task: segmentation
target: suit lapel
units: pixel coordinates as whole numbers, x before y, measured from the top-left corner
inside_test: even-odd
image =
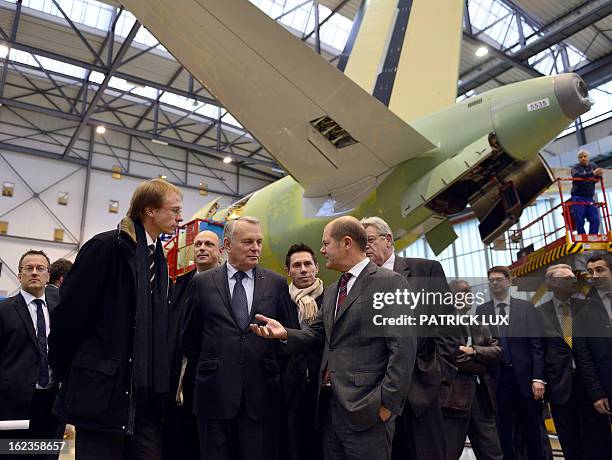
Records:
[[[39,350],[37,341],[36,334],[30,313],[23,297],[19,292],[14,298],[13,305],[24,324],[29,336],[33,342],[35,346],[36,350]]]
[[[552,324],[552,325],[555,330],[559,335],[559,336],[563,337],[562,327],[559,322],[553,300],[549,301],[551,302],[546,303],[543,307],[547,321]]]
[[[396,256],[395,259],[394,264],[393,271],[403,274],[403,276],[409,277],[411,274],[411,270],[409,266],[408,261],[404,258]]]
[[[253,271],[254,281],[254,290],[249,322],[253,322],[253,318],[256,312],[261,299],[266,289],[267,279],[265,275],[265,271],[261,268],[255,267]]]
[[[229,291],[229,287],[227,273],[227,268],[226,264],[224,264],[216,269],[213,277],[214,281],[220,296],[224,303],[229,313],[234,320],[235,321],[231,304],[231,299]]]
[[[337,280],[331,285],[327,288],[326,293],[323,298],[323,305],[325,331],[329,331],[329,335],[331,336],[331,332],[333,328],[335,311],[336,301],[338,295],[339,281]]]

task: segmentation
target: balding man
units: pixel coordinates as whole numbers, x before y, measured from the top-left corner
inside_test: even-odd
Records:
[[[194,409],[198,422],[201,458],[220,460],[274,460],[276,455],[280,416],[281,388],[281,357],[274,343],[262,341],[251,332],[249,325],[256,313],[273,317],[299,328],[296,309],[289,296],[287,283],[284,277],[258,266],[263,240],[261,225],[256,218],[244,216],[226,223],[224,231],[224,248],[228,263],[195,276],[189,288],[185,326],[182,335],[184,350],[189,360],[197,360],[197,373],[194,397]]]
[[[324,459],[381,460],[390,459],[396,417],[401,414],[416,357],[416,340],[409,327],[400,332],[397,327],[378,330],[378,334],[369,334],[365,322],[371,312],[374,293],[389,293],[410,288],[401,275],[378,267],[366,257],[367,235],[358,220],[347,215],[329,223],[323,231],[321,254],[326,258],[326,268],[342,272],[342,278],[326,289],[322,305],[315,320],[305,329],[287,329],[278,321],[262,315],[255,316],[263,325],[251,325],[251,329],[262,337],[286,340],[286,348],[291,353],[303,353],[325,344],[318,381],[319,381],[318,413],[323,432]]]
[[[217,267],[221,264],[221,254],[220,239],[214,231],[204,230],[196,235],[193,242],[195,263],[195,269],[177,277],[172,293],[171,304],[169,339],[169,354],[171,361],[171,405],[168,414],[164,449],[168,458],[183,459],[196,459],[200,457],[200,453],[196,418],[193,414],[193,396],[195,380],[195,368],[196,362],[189,362],[180,345],[180,332],[185,311],[187,289],[195,274]]]
[[[417,357],[410,389],[407,394],[409,405],[398,422],[393,455],[396,460],[443,460],[445,456],[445,437],[442,411],[439,396],[441,386],[444,381],[448,386],[456,374],[456,359],[459,348],[459,332],[452,326],[431,327],[427,331],[423,330],[418,338]],[[361,220],[367,234],[367,245],[366,254],[376,265],[397,272],[408,280],[412,289],[417,292],[448,292],[449,289],[442,266],[438,261],[418,258],[397,257],[394,252],[394,238],[390,227],[381,217],[369,217]],[[438,313],[455,314],[453,307],[433,305],[421,305],[421,313]]]
[[[598,459],[609,459],[612,454],[610,447],[610,428],[608,416],[596,411],[589,398],[581,367],[576,365],[578,360],[575,349],[575,339],[581,335],[580,326],[583,303],[573,297],[577,291],[577,279],[569,265],[559,264],[548,267],[545,276],[546,285],[553,295],[552,299],[537,308],[542,320],[544,336],[546,371],[548,383],[544,397],[550,403],[551,411],[565,460]]]

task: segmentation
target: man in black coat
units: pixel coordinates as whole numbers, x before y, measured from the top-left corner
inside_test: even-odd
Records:
[[[358,220],[348,215],[331,221],[324,229],[321,252],[326,260],[326,267],[344,273],[340,279],[327,288],[317,318],[305,329],[287,329],[278,321],[262,315],[255,316],[263,325],[251,324],[251,329],[262,337],[285,340],[286,350],[291,353],[302,353],[325,345],[318,380],[320,382],[317,408],[323,435],[324,459],[329,460],[390,460],[396,417],[401,414],[413,369],[416,352],[416,341],[412,327],[385,327],[383,318],[394,319],[393,315],[397,312],[392,305],[385,304],[378,322],[372,314],[381,310],[375,310],[375,296],[382,297],[409,289],[408,283],[398,274],[379,268],[366,257],[367,235]],[[396,305],[402,313],[406,311],[406,305]]]
[[[182,335],[183,348],[189,360],[198,360],[194,400],[194,411],[197,416],[202,458],[219,460],[242,459],[276,459],[278,423],[280,419],[281,371],[281,358],[274,343],[261,340],[250,331],[249,324],[256,313],[267,315],[297,326],[297,314],[288,294],[287,282],[284,277],[258,266],[263,238],[259,220],[247,216],[227,222],[224,232],[224,250],[227,255],[227,263],[220,267],[195,276],[189,288],[185,324]]]
[[[21,256],[18,266],[18,278],[20,282],[20,293],[0,301],[0,420],[30,420],[29,429],[25,430],[0,431],[0,436],[4,438],[53,439],[60,439],[63,432],[58,421],[52,414],[52,407],[55,400],[57,381],[48,365],[48,352],[47,337],[49,333],[49,314],[55,306],[50,301],[47,305],[44,292],[45,286],[49,278],[49,259],[43,251],[30,250]],[[57,456],[47,456],[41,455],[34,458],[57,458]]]
[[[612,412],[610,401],[612,394],[612,341],[612,265],[608,256],[594,256],[588,260],[586,266],[593,285],[584,303],[580,318],[581,337],[576,337],[575,350],[576,360],[584,381],[590,401],[597,412],[606,417],[609,425]],[[602,452],[607,452],[608,458],[612,458],[610,451],[610,430],[607,436],[601,439],[599,446]]]
[[[481,305],[477,310],[477,315],[500,318],[508,316],[508,325],[491,326],[492,335],[499,340],[504,352],[504,359],[498,368],[493,370],[493,375],[496,386],[497,414],[497,424],[504,460],[514,460],[513,422],[515,415],[524,434],[529,460],[544,460],[544,449],[542,434],[542,398],[545,388],[545,369],[544,346],[537,312],[531,303],[510,296],[511,276],[508,267],[496,266],[487,270],[492,300]]]
[[[597,412],[590,401],[576,353],[576,341],[582,339],[580,330],[584,304],[572,298],[576,291],[576,277],[569,265],[560,264],[549,267],[546,272],[546,284],[553,294],[552,299],[538,307],[542,320],[546,359],[547,386],[544,398],[549,402],[557,434],[566,460],[602,460],[611,458],[610,443],[610,430],[609,419],[607,415]]]
[[[442,385],[441,400],[446,437],[446,460],[457,460],[461,457],[468,435],[473,452],[478,460],[502,460],[503,456],[496,427],[495,414],[495,389],[491,379],[491,369],[499,365],[503,358],[503,352],[497,340],[492,337],[489,328],[477,320],[477,324],[468,324],[460,328],[461,332],[459,351],[457,359],[458,374],[448,387]],[[468,282],[464,280],[453,280],[450,284],[451,289],[455,296],[458,316],[468,319],[475,299]]]
[[[159,234],[173,234],[181,221],[182,195],[179,189],[162,179],[154,179],[140,184],[133,194],[127,216],[120,223],[118,229],[96,235],[81,248],[60,292],[61,302],[53,313],[50,340],[50,362],[62,385],[54,410],[58,417],[76,426],[77,432],[76,454],[78,459],[138,459],[157,460],[162,458],[162,417],[169,400],[170,380],[168,349],[168,269]]]
[[[49,268],[49,281],[45,289],[45,296],[48,302],[57,305],[59,302],[59,289],[64,280],[65,277],[69,271],[73,264],[67,259],[60,258],[52,263]]]
[[[293,459],[313,460],[322,459],[323,455],[320,430],[316,429],[316,401],[320,384],[317,378],[319,374],[322,351],[322,346],[310,352],[292,356],[286,373],[284,385],[288,419],[288,444],[286,460]],[[324,287],[321,279],[317,277],[319,266],[313,250],[303,243],[292,244],[287,252],[285,260],[285,267],[291,282],[289,286],[289,293],[297,311],[301,329],[305,329],[314,321],[322,304]]]
[[[441,460],[445,458],[445,437],[442,413],[439,397],[441,385],[449,385],[456,375],[457,369],[455,363],[459,347],[459,332],[455,326],[432,327],[422,331],[417,339],[417,356],[411,385],[407,392],[408,406],[397,420],[393,451],[393,458],[399,460]],[[367,256],[377,265],[399,273],[407,279],[412,290],[416,292],[448,292],[449,289],[442,266],[438,261],[424,259],[398,257],[394,253],[392,228],[380,217],[371,217],[360,220],[368,236]],[[431,305],[420,305],[418,313],[447,314],[455,314],[453,306]]]
[[[170,305],[169,330],[169,350],[171,375],[170,394],[171,399],[166,422],[164,449],[166,458],[193,460],[200,458],[200,452],[197,420],[193,413],[193,396],[197,361],[190,362],[187,358],[180,343],[180,334],[185,314],[188,287],[195,274],[200,273],[219,266],[221,262],[221,251],[219,238],[216,233],[210,230],[204,230],[196,235],[193,241],[195,268],[177,278],[172,290]]]

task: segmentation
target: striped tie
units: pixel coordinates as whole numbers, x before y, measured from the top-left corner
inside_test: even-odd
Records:
[[[573,334],[571,312],[570,314],[569,304],[565,302],[560,304],[562,311],[562,328],[563,336],[564,340],[570,348],[572,348],[573,342]]]
[[[155,250],[155,244],[152,244],[148,246],[149,250],[149,266],[150,280],[150,284],[151,294],[153,291],[153,289],[155,277],[155,265],[154,261],[155,257],[154,258]]]

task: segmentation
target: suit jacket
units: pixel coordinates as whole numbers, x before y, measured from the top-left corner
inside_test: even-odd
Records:
[[[440,393],[441,407],[467,413],[473,401],[475,390],[482,391],[489,412],[493,413],[495,405],[495,388],[491,378],[491,369],[498,365],[503,359],[503,352],[497,340],[492,337],[488,327],[480,325],[471,326],[472,343],[475,353],[470,355],[460,352],[457,359],[458,372],[456,378],[452,380],[450,386],[442,386]],[[460,340],[460,345],[466,345],[468,336],[463,328]],[[474,376],[478,376],[479,386]]]
[[[547,384],[545,398],[549,403],[563,405],[569,401],[572,390],[572,382],[574,375],[572,361],[576,359],[573,349],[567,344],[563,337],[562,326],[557,318],[554,304],[552,299],[536,308],[541,318],[544,345],[545,349],[546,377]],[[576,335],[576,326],[580,319],[578,302],[572,299],[570,305],[573,322],[573,335]]]
[[[590,398],[593,403],[599,399],[612,397],[612,339],[612,327],[606,309],[594,288],[589,294],[582,307],[580,326],[582,333],[574,339],[574,347],[577,364],[585,383]]]
[[[41,358],[34,326],[26,303],[22,295],[18,294],[0,301],[0,420],[7,420],[24,419],[31,403],[39,373],[41,362]],[[54,305],[49,303],[48,308],[50,314]]]
[[[417,355],[415,369],[407,396],[413,411],[417,417],[425,411],[432,403],[438,394],[442,381],[449,385],[454,379],[457,372],[456,362],[459,344],[459,334],[455,326],[432,326],[417,339]],[[428,292],[446,292],[450,291],[442,266],[438,261],[416,258],[406,258],[396,256],[393,270],[405,277],[408,281],[412,290]],[[436,312],[450,314],[456,313],[453,306],[430,306],[430,313]]]
[[[369,337],[362,334],[362,319],[372,308],[372,299],[367,295],[375,292],[393,292],[397,289],[409,289],[408,284],[402,277],[388,270],[381,268],[370,262],[356,279],[334,320],[339,281],[332,284],[325,291],[322,307],[319,311],[317,317],[306,330],[288,329],[287,350],[293,353],[303,353],[325,343],[318,382],[322,381],[324,369],[326,364],[330,375],[332,393],[339,405],[343,416],[351,428],[356,431],[364,431],[379,422],[379,409],[381,405],[398,415],[402,412],[406,392],[409,387],[416,354],[416,340],[409,327],[402,331],[408,335],[399,336],[397,327],[387,330],[384,336]]]
[[[240,408],[244,392],[244,401],[249,417],[256,420],[273,419],[278,413],[281,390],[280,380],[282,359],[276,341],[263,340],[250,331],[249,327],[243,330],[237,325],[232,309],[227,274],[227,264],[195,275],[188,291],[186,319],[182,334],[183,348],[189,360],[198,360],[194,399],[194,412],[199,417],[210,420],[225,420],[235,418]],[[271,271],[258,267],[254,270],[255,282],[250,318],[252,323],[256,313],[276,319],[282,323],[295,326],[299,325],[296,309],[289,296],[286,279]]]
[[[170,373],[171,377],[170,386],[170,395],[171,403],[175,403],[181,372],[184,353],[180,341],[180,336],[185,314],[188,288],[190,283],[197,271],[193,270],[180,276],[178,276],[171,291],[170,302],[168,344],[168,354],[170,361]],[[184,404],[191,403],[193,393],[193,389],[191,384],[195,378],[195,363],[188,363],[186,369],[183,381]]]
[[[540,324],[540,318],[532,303],[511,297],[509,309],[509,337],[507,338],[511,354],[514,373],[522,396],[527,399],[533,399],[532,383],[535,378],[546,382],[544,346]],[[477,315],[496,315],[492,300],[478,307]],[[492,376],[496,382],[499,376],[498,369],[494,369]],[[500,337],[495,325],[491,330],[494,337]]]
[[[55,307],[59,302],[60,300],[59,293],[59,287],[56,286],[52,284],[47,284],[45,288],[45,299],[47,303],[47,305]]]

